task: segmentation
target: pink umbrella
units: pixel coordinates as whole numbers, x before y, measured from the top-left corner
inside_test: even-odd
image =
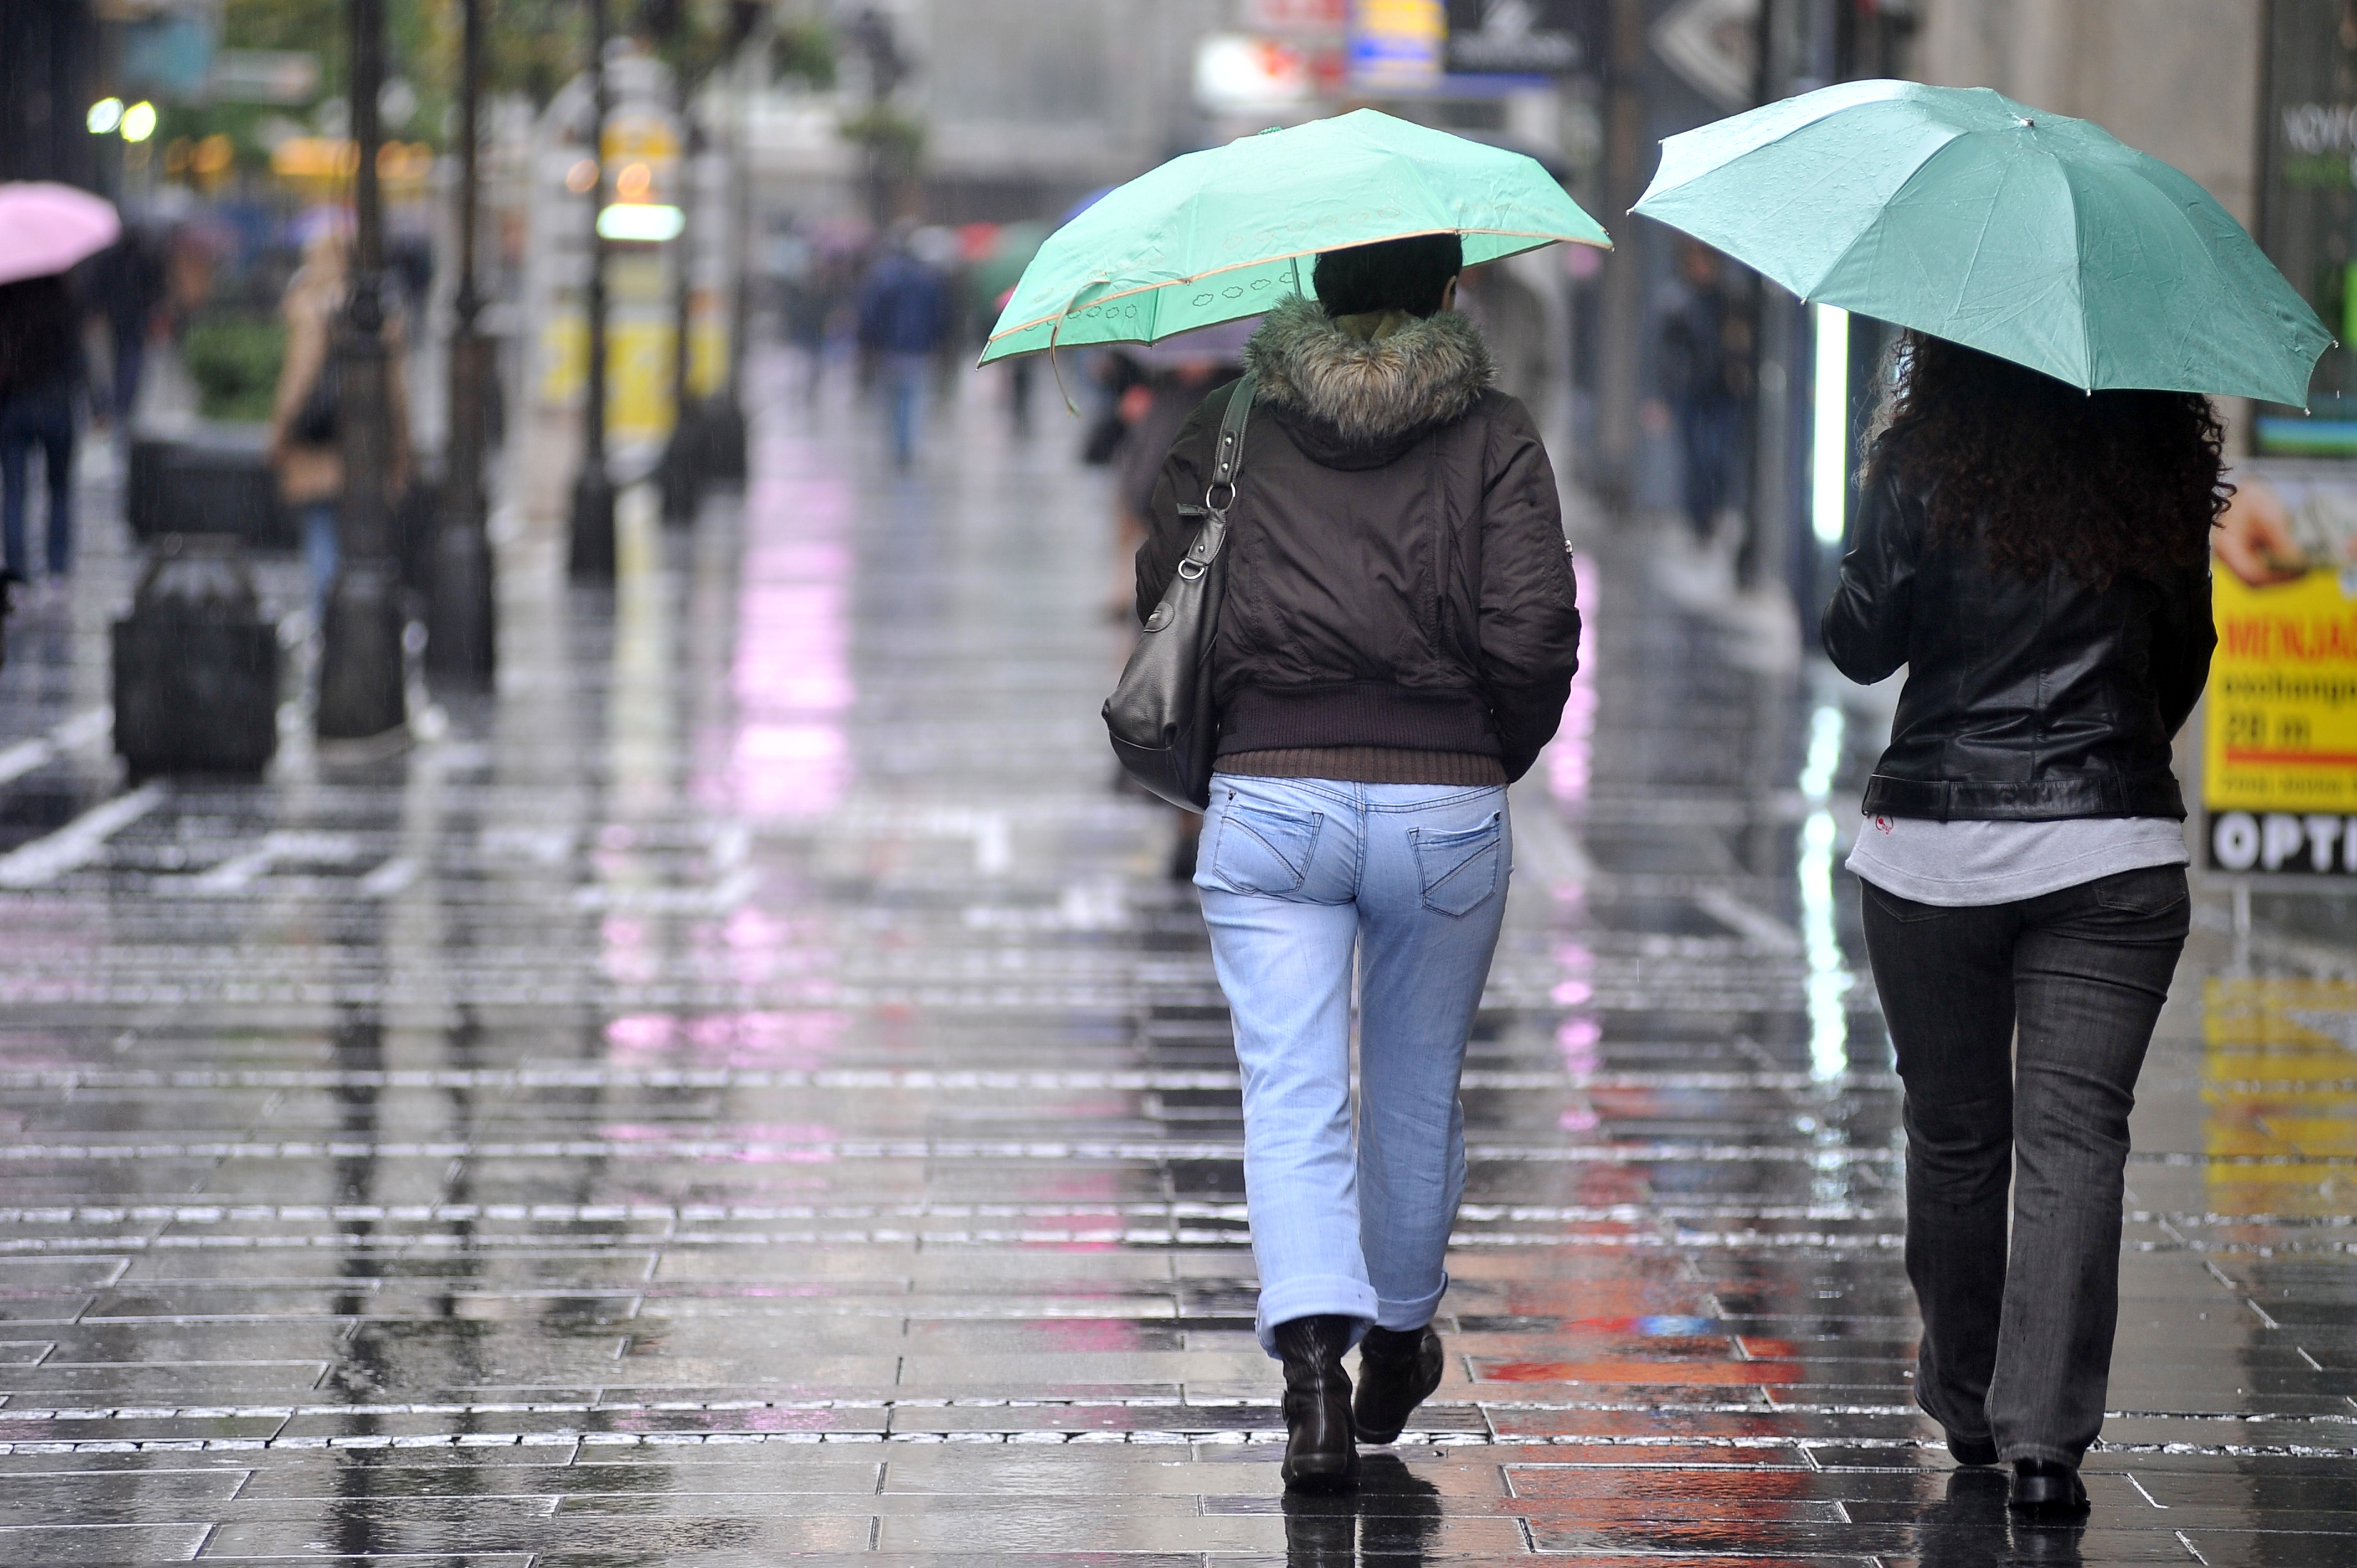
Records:
[[[0,182],[0,284],[60,273],[113,243],[121,233],[121,223],[113,203],[81,190],[58,182]]]

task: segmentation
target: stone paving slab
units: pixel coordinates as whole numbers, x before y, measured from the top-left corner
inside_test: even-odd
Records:
[[[1071,462],[1062,434],[1006,445],[984,380],[941,410],[940,448],[907,478],[880,462],[869,413],[845,395],[805,413],[779,364],[764,371],[753,482],[676,532],[627,501],[623,580],[611,591],[567,587],[548,519],[503,546],[500,693],[441,696],[431,738],[366,761],[321,754],[292,712],[283,757],[260,784],[174,780],[110,815],[87,853],[0,902],[0,1563],[955,1565],[1681,1565],[2341,1564],[2357,1560],[2357,1280],[2350,1257],[2357,1130],[2357,986],[2233,944],[2222,907],[2206,902],[2143,1079],[2129,1177],[2120,1350],[2084,1527],[2012,1522],[1990,1477],[1955,1470],[1910,1396],[1915,1319],[1904,1276],[1899,1099],[1838,854],[1879,734],[1829,680],[1755,673],[1719,630],[1655,595],[1637,541],[1582,543],[1590,645],[1561,739],[1514,796],[1523,861],[1465,1079],[1470,1169],[1443,1311],[1447,1381],[1351,1499],[1285,1498],[1275,1370],[1254,1343],[1237,1076],[1192,894],[1165,878],[1172,814],[1115,789],[1093,714],[1125,646],[1096,606],[1114,568],[1106,478]],[[0,743],[42,736],[36,764],[0,784],[0,854],[87,821],[127,792],[103,746],[103,632],[134,568],[102,489],[73,596],[19,616],[0,683]],[[299,565],[263,562],[274,614],[300,599]]]

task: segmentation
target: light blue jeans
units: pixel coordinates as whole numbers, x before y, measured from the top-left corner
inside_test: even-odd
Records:
[[[1275,1326],[1303,1316],[1333,1314],[1405,1331],[1429,1323],[1448,1286],[1444,1255],[1463,1188],[1465,1158],[1458,1081],[1464,1050],[1501,929],[1512,853],[1504,789],[1218,775],[1203,828],[1196,876],[1242,1069],[1247,1204],[1260,1285],[1256,1334],[1273,1356]],[[1360,1096],[1353,1139],[1351,1032],[1354,949],[1360,973]]]

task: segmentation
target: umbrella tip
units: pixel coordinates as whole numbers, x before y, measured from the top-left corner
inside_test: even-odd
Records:
[[[2023,128],[2034,128],[2036,123],[2034,117],[2028,117],[2017,116],[2018,122]]]

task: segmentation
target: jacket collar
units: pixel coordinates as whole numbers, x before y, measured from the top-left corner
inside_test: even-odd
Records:
[[[1472,323],[1462,315],[1445,311],[1422,319],[1390,311],[1332,319],[1317,301],[1296,295],[1270,310],[1243,351],[1244,365],[1257,375],[1260,396],[1276,407],[1329,428],[1340,446],[1351,448],[1391,447],[1414,432],[1462,416],[1489,386],[1495,372],[1487,348]]]

